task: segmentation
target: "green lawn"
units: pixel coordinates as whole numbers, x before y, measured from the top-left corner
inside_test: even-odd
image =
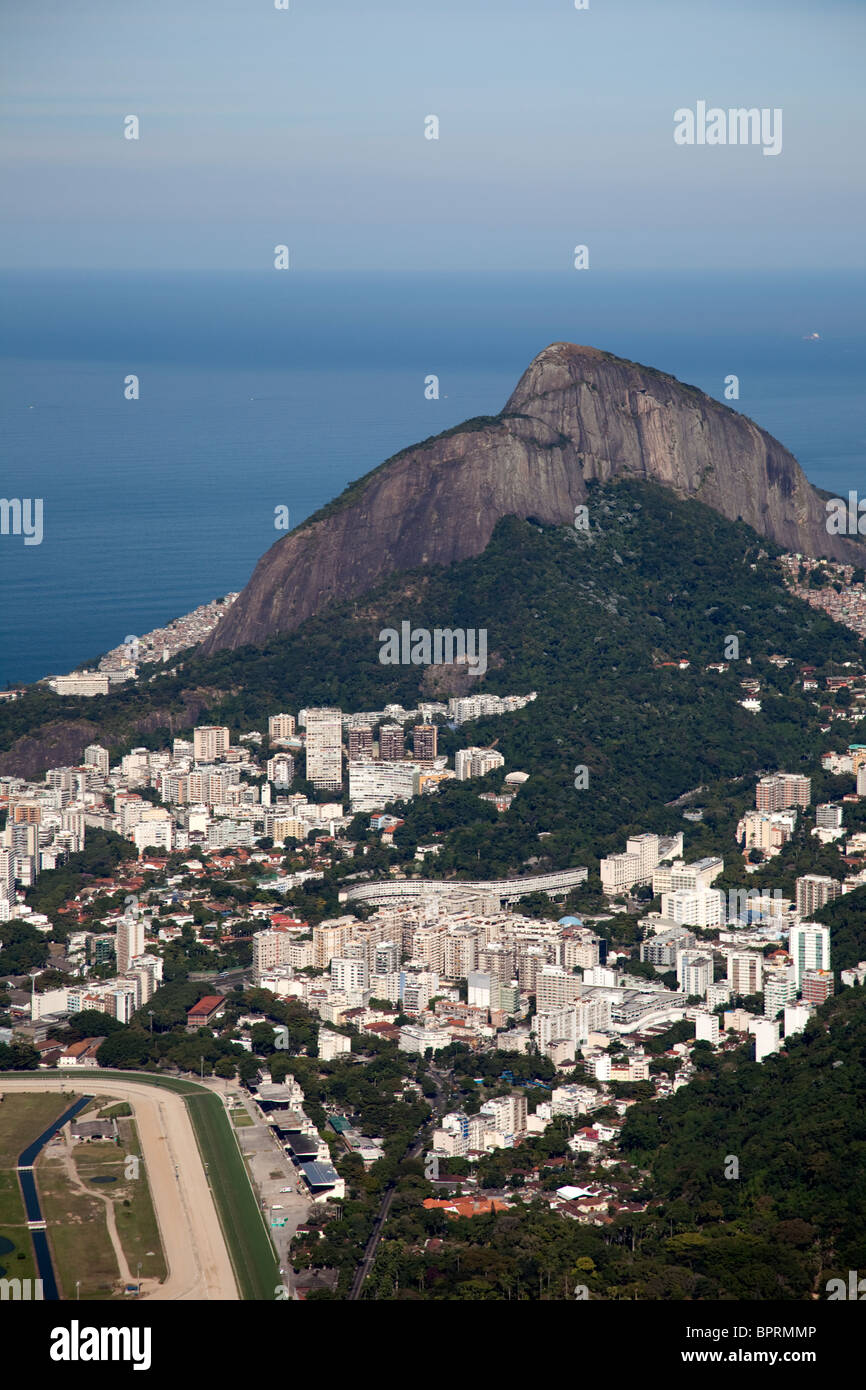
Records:
[[[30,1094],[26,1093],[8,1092],[0,1103],[0,1170],[14,1168],[21,1152],[73,1103],[75,1097],[44,1092]],[[0,1093],[2,1093],[2,1073],[0,1073]]]
[[[120,1291],[120,1275],[107,1229],[104,1204],[95,1196],[77,1191],[71,1186],[60,1160],[43,1156],[37,1160],[36,1171],[40,1202],[47,1225],[48,1238],[61,1298],[76,1299],[76,1282],[80,1285],[79,1298],[89,1300],[108,1300]]]
[[[187,1101],[202,1158],[209,1164],[209,1179],[242,1299],[273,1300],[275,1287],[279,1282],[276,1256],[267,1231],[235,1136],[228,1123],[224,1106],[217,1095],[199,1090],[199,1095]]]
[[[26,1222],[26,1214],[17,1177],[13,1170],[0,1170],[0,1277],[9,1277],[34,1278],[38,1277],[32,1245]],[[3,1252],[3,1240],[10,1241],[14,1249]]]

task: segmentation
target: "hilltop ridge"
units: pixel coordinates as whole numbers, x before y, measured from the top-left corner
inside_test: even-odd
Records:
[[[262,557],[233,607],[201,647],[204,654],[263,641],[279,632],[290,632],[331,601],[360,596],[385,575],[423,565],[449,564],[483,552],[498,521],[508,514],[558,525],[573,521],[575,506],[586,502],[590,484],[625,477],[661,483],[683,498],[697,498],[732,520],[741,520],[789,551],[850,561],[864,552],[859,541],[826,532],[823,500],[806,478],[794,457],[776,440],[744,416],[676,378],[592,347],[555,342],[533,358],[499,416],[474,419],[396,454],[272,546]]]

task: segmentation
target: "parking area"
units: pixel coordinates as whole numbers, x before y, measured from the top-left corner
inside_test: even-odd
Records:
[[[263,1121],[255,1103],[247,1095],[242,1102],[252,1123],[236,1131],[239,1143],[249,1167],[253,1182],[283,1270],[283,1282],[292,1287],[289,1253],[292,1238],[298,1226],[304,1223],[312,1206],[303,1179],[284,1150],[272,1128]]]

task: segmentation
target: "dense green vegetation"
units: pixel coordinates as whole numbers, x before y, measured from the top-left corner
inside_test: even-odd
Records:
[[[816,912],[813,919],[831,927],[832,966],[835,972],[851,968],[866,959],[866,886],[846,895]]]
[[[85,846],[81,852],[71,855],[61,867],[41,873],[33,887],[27,890],[26,899],[33,911],[43,913],[53,918],[66,901],[78,894],[92,879],[111,878],[122,864],[137,858],[137,850],[130,841],[111,831],[88,827]]]

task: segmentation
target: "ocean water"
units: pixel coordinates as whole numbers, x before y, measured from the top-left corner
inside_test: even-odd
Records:
[[[293,526],[389,455],[474,415],[497,413],[535,352],[557,339],[590,344],[656,367],[723,399],[725,376],[739,376],[739,408],[791,448],[813,483],[834,492],[866,491],[866,275],[565,274],[507,275],[306,274],[37,273],[0,276],[0,493],[7,498],[43,498],[43,543],[26,547],[23,536],[0,535],[0,685],[65,671],[245,583],[259,557],[282,533],[274,529],[275,507],[287,506]],[[139,376],[140,399],[124,400],[124,378]],[[440,399],[425,400],[426,375],[439,376]]]

